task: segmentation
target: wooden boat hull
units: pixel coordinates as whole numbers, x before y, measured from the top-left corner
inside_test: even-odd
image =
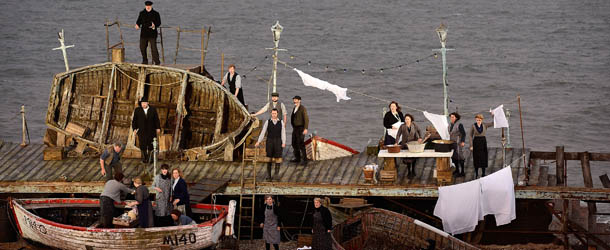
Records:
[[[62,249],[168,249],[199,249],[211,246],[217,243],[221,235],[228,208],[225,206],[201,204],[191,205],[195,208],[213,209],[219,212],[218,217],[209,221],[195,225],[147,228],[104,229],[73,226],[58,223],[40,217],[32,213],[27,209],[40,208],[65,207],[99,207],[99,199],[12,199],[10,204],[16,224],[22,237],[45,245]]]
[[[308,159],[313,160],[326,160],[331,159],[358,154],[358,151],[337,142],[317,136],[314,136],[305,141],[305,145]]]
[[[198,148],[208,152],[215,151],[222,157],[224,147],[230,144],[230,150],[242,143],[252,122],[247,109],[225,88],[216,82],[202,75],[179,69],[160,66],[126,63],[113,63],[109,62],[76,69],[55,75],[50,94],[46,123],[50,130],[62,136],[56,140],[62,145],[64,136],[89,147],[99,148],[117,141],[127,144],[128,148],[137,149],[137,139],[131,127],[133,110],[138,106],[140,98],[147,97],[151,106],[156,108],[160,121],[161,129],[164,135],[160,144],[162,151],[174,151]]]
[[[431,249],[454,249],[473,250],[478,248],[460,240],[440,230],[405,215],[378,208],[371,208],[349,219],[333,228],[332,236],[334,249],[341,250],[386,249]],[[430,247],[433,241],[434,247]]]

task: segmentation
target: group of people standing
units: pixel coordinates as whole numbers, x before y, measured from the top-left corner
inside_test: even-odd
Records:
[[[170,174],[168,164],[162,164],[160,173],[154,177],[152,186],[156,192],[155,199],[156,206],[153,208],[148,189],[140,177],[133,178],[133,188],[128,187],[129,183],[123,182],[124,176],[122,172],[115,172],[113,179],[109,180],[105,183],[104,189],[100,197],[100,213],[101,217],[100,222],[102,228],[109,228],[113,227],[113,218],[121,214],[121,211],[114,206],[114,202],[121,202],[121,193],[134,195],[134,201],[126,204],[129,207],[137,207],[138,227],[145,228],[156,226],[165,226],[195,224],[192,218],[192,212],[190,206],[190,200],[187,185],[183,178],[180,169],[174,168]]]
[[[281,230],[282,220],[285,216],[282,209],[276,201],[271,195],[265,195],[265,202],[263,210],[259,212],[256,218],[260,222],[260,226],[263,230],[263,238],[265,242],[266,250],[270,250],[272,244],[275,250],[279,250],[279,246],[281,239]],[[332,240],[331,236],[332,226],[332,217],[330,212],[327,208],[323,206],[321,198],[314,198],[314,210],[312,216],[312,250],[332,250]]]
[[[384,145],[396,145],[400,144],[403,149],[408,149],[408,142],[414,141],[423,142],[431,141],[431,137],[422,138],[421,131],[415,122],[414,117],[410,114],[403,114],[398,103],[393,100],[389,105],[389,111],[384,114],[384,128],[397,130],[396,137],[391,136],[387,131],[384,138]],[[482,114],[477,114],[474,122],[470,129],[469,138],[470,147],[469,148],[473,155],[473,163],[475,170],[475,178],[479,178],[479,168],[483,177],[487,174],[485,171],[488,165],[488,159],[487,144],[485,135],[488,127],[493,126],[493,123],[483,123],[484,118]],[[454,172],[454,176],[459,177],[465,176],[464,168],[466,151],[465,148],[465,141],[467,137],[463,124],[459,122],[461,117],[457,112],[450,113],[450,122],[448,130],[453,149],[452,161],[456,168]],[[407,164],[408,177],[415,177],[415,166],[416,158],[406,158],[402,161]],[[397,138],[401,138],[400,143]]]

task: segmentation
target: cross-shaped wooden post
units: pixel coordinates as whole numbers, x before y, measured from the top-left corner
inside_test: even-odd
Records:
[[[64,59],[66,70],[67,71],[69,71],[69,68],[67,56],[66,49],[74,47],[74,45],[65,46],[64,39],[64,31],[62,28],[62,31],[58,33],[58,39],[60,42],[61,46],[57,48],[52,49],[55,50],[61,49]]]

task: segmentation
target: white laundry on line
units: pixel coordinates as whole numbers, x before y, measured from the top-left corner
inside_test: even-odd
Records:
[[[453,234],[459,234],[473,231],[478,223],[480,217],[482,217],[481,213],[480,194],[481,196],[480,184],[478,180],[477,180],[455,185],[439,187],[438,191],[439,197],[434,210],[434,215],[442,219],[443,229],[446,232]]]
[[[448,124],[446,116],[429,113],[427,111],[423,111],[424,116],[431,122],[443,140],[449,140],[450,138],[448,130]]]
[[[482,194],[481,197],[481,207],[483,215],[493,214],[495,217],[497,226],[508,224],[513,220],[516,219],[516,209],[514,188],[514,184],[512,176],[511,167],[509,166],[480,179],[481,189]]]
[[[326,81],[321,80],[311,76],[295,68],[293,69],[298,73],[302,80],[304,85],[307,86],[314,87],[318,88],[322,90],[327,90],[335,94],[337,102],[341,100],[350,100],[351,98],[347,96],[347,88],[343,88],[337,85],[332,84]]]
[[[504,112],[503,109],[503,105],[501,105],[496,108],[492,110],[489,110],[493,113],[494,123],[494,128],[500,128],[509,127],[509,125]]]

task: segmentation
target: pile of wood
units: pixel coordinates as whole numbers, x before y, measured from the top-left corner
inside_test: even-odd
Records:
[[[92,147],[90,147],[88,143],[80,138],[85,137],[90,132],[88,128],[69,121],[64,131],[59,131],[48,128],[42,141],[48,147],[43,150],[43,160],[47,161],[52,160],[61,160],[66,157],[89,157],[99,155],[99,149]]]

